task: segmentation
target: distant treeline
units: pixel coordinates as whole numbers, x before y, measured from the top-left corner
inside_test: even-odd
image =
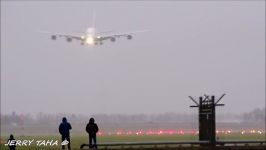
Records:
[[[141,114],[134,115],[116,114],[107,115],[107,114],[84,115],[70,114],[53,114],[39,113],[34,116],[30,114],[18,114],[14,112],[10,114],[1,114],[1,125],[20,124],[24,125],[27,124],[49,124],[60,123],[62,118],[66,116],[72,122],[79,123],[83,123],[88,121],[90,117],[94,117],[98,123],[122,123],[120,122],[127,123],[158,123],[162,122],[167,123],[190,123],[198,121],[198,114],[173,113],[155,114],[151,115]],[[236,115],[228,113],[224,114],[217,114],[217,121],[220,122],[260,122],[265,123],[265,108],[257,108],[250,112]]]
[[[244,113],[243,116],[243,122],[264,122],[265,124],[266,118],[265,114],[266,110],[265,108],[261,109],[257,108],[252,111],[248,113]]]

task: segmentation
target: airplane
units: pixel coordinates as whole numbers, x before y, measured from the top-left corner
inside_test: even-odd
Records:
[[[133,38],[132,34],[140,32],[146,32],[147,30],[131,32],[123,33],[121,33],[105,34],[111,31],[101,32],[96,32],[95,23],[95,18],[93,14],[93,23],[92,27],[87,28],[87,29],[84,33],[80,35],[76,35],[64,34],[60,33],[52,34],[51,37],[52,40],[56,40],[58,38],[62,38],[60,37],[66,38],[67,43],[68,42],[71,42],[73,39],[81,42],[81,45],[102,45],[103,43],[103,41],[110,40],[111,42],[115,42],[117,38],[124,37],[129,40],[130,40]]]
[[[115,42],[117,38],[124,37],[125,37],[129,40],[131,40],[133,38],[132,34],[137,32],[120,33],[116,34],[105,35],[96,32],[95,28],[93,28],[91,27],[86,30],[85,34],[79,36],[77,35],[71,35],[58,33],[56,34],[52,34],[51,37],[52,40],[56,40],[59,37],[65,37],[67,42],[71,42],[73,39],[78,40],[81,42],[81,45],[86,45],[84,44],[91,45],[102,45],[104,40],[110,40],[111,42]],[[140,32],[142,31],[137,31]]]

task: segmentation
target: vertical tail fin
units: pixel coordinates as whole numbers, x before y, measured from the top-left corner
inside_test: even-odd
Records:
[[[96,25],[95,24],[96,17],[95,16],[95,12],[93,9],[92,15],[92,19],[91,26],[87,28],[86,33],[87,34],[91,35],[95,35],[96,31],[95,30]]]
[[[94,10],[93,9],[92,16],[92,27],[95,28],[96,28],[96,20],[95,22],[96,18],[96,15]]]

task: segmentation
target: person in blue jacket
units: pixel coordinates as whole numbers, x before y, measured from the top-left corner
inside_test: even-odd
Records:
[[[68,148],[69,150],[71,149],[70,144],[70,131],[72,128],[70,123],[68,122],[67,121],[66,117],[63,117],[62,122],[59,127],[59,132],[61,135],[63,144],[62,145],[62,149],[64,150],[65,148],[65,144],[69,145],[68,146]],[[66,140],[68,141],[65,141]]]

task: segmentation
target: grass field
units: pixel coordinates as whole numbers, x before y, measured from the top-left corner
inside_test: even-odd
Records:
[[[113,142],[135,142],[139,141],[143,142],[156,141],[173,141],[194,140],[198,140],[198,136],[196,135],[179,135],[175,134],[173,135],[102,135],[97,137],[98,143]],[[60,149],[61,139],[60,141],[60,136],[56,135],[54,136],[50,136],[44,135],[46,136],[15,136],[16,141],[17,140],[30,140],[34,139],[33,145],[32,143],[31,146],[19,146],[15,149],[20,150],[53,150]],[[246,134],[244,135],[236,133],[232,134],[217,134],[217,137],[221,140],[265,140],[265,135],[263,134]],[[84,143],[88,143],[88,137],[85,135],[72,135],[71,138],[71,143],[72,149],[79,149],[80,145]],[[58,140],[58,146],[46,146],[37,146],[36,140]],[[8,150],[8,147],[3,145],[5,144],[8,138],[6,135],[5,137],[1,137],[1,150]]]

